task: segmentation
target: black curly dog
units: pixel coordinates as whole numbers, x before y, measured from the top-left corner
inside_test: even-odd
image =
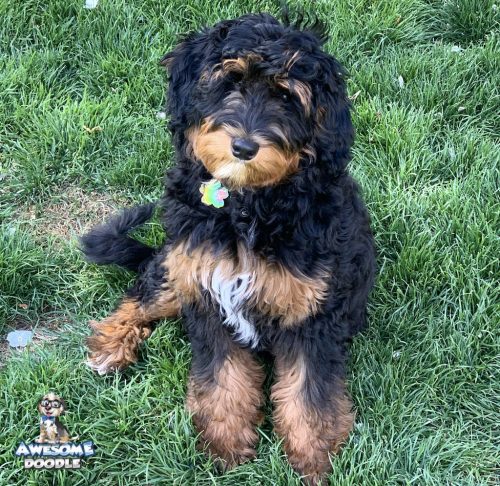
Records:
[[[257,14],[226,21],[187,37],[161,61],[170,74],[167,109],[176,152],[176,166],[167,173],[162,209],[167,241],[162,248],[151,248],[129,237],[126,233],[152,216],[152,205],[128,210],[82,238],[82,246],[89,260],[102,264],[114,263],[139,271],[138,280],[111,316],[99,323],[91,322],[94,333],[88,340],[90,366],[101,373],[124,368],[137,359],[138,345],[150,335],[154,319],[182,315],[192,347],[193,357],[186,404],[204,444],[223,467],[231,467],[255,456],[256,428],[262,419],[264,369],[260,360],[263,354],[274,357],[274,384],[271,391],[276,432],[284,439],[284,448],[291,464],[311,484],[317,484],[330,469],[329,454],[337,452],[352,428],[354,416],[344,380],[348,341],[365,325],[367,300],[374,279],[375,253],[367,212],[347,168],[354,136],[343,67],[321,48],[325,38],[317,28],[279,22],[268,14]]]

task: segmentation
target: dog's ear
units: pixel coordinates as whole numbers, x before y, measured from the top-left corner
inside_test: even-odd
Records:
[[[161,59],[160,64],[166,67],[168,74],[168,80],[169,84],[167,95],[166,110],[170,118],[169,127],[174,134],[178,129],[183,127],[186,123],[185,116],[186,110],[192,103],[191,95],[203,63],[204,53],[206,49],[208,36],[206,32],[197,34],[193,34],[187,37],[170,52]]]
[[[233,21],[224,21],[212,28],[188,35],[170,52],[161,59],[160,64],[166,67],[169,77],[169,84],[166,109],[170,117],[170,128],[174,134],[178,129],[185,130],[188,121],[186,118],[192,111],[194,107],[193,94],[205,66],[220,62],[224,42]]]
[[[315,128],[312,143],[318,162],[326,164],[335,176],[340,175],[346,167],[351,157],[350,151],[354,138],[354,131],[351,119],[350,110],[351,106],[347,95],[345,79],[346,73],[340,64],[332,57],[325,54],[319,61],[317,67],[317,82],[314,97]]]

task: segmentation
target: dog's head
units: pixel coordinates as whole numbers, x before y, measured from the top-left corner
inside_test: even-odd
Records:
[[[162,60],[169,72],[168,110],[170,117],[170,126],[179,145],[197,160],[203,163],[212,176],[232,188],[269,186],[278,183],[307,164],[321,164],[330,169],[329,173],[339,174],[349,161],[353,135],[343,69],[337,61],[321,49],[322,37],[305,28],[283,25],[269,14],[246,15],[236,20],[221,22],[212,28],[188,37]]]
[[[52,417],[57,417],[61,415],[65,412],[66,408],[66,404],[64,400],[54,393],[50,392],[42,397],[39,401],[38,406],[38,410],[40,414],[45,416]]]

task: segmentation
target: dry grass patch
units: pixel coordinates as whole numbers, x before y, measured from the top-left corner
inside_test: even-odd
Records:
[[[22,209],[17,217],[21,222],[29,225],[31,231],[35,237],[52,236],[65,240],[69,240],[79,236],[96,224],[103,222],[110,215],[126,204],[126,198],[94,191],[87,191],[79,187],[70,186],[65,188],[45,206],[32,204]]]

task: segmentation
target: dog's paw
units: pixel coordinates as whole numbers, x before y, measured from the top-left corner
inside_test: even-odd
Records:
[[[85,365],[102,376],[109,373],[119,369],[113,365],[112,361],[112,356],[105,357],[102,355],[96,355],[94,354],[89,356],[85,362]]]
[[[104,375],[120,368],[116,351],[116,344],[110,348],[111,347],[106,346],[105,336],[100,333],[99,330],[100,325],[98,321],[90,320],[89,325],[95,333],[87,339],[87,345],[90,351],[91,351],[85,363],[90,368],[95,371],[100,375]],[[111,340],[109,338],[109,344],[111,344]]]
[[[302,476],[301,479],[302,483],[306,486],[316,486],[325,485],[325,486],[329,484],[328,479],[328,477],[326,473],[318,473],[317,472],[304,476]]]
[[[240,465],[256,458],[257,453],[254,447],[250,445],[244,445],[240,443],[225,443],[209,442],[205,439],[202,434],[197,443],[197,449],[205,453],[212,459],[214,466],[218,472],[223,473],[231,470]]]
[[[255,445],[258,439],[257,433],[254,425],[240,420],[239,426],[232,429],[228,426],[227,421],[214,419],[210,424],[205,425],[201,433],[198,443],[198,449],[202,450],[207,453],[213,459],[215,467],[221,472],[225,472],[234,468],[239,465],[256,458],[256,453]],[[194,416],[195,426],[200,429],[199,424]]]
[[[123,370],[131,364],[136,362],[137,358],[137,352],[139,345],[150,333],[149,329],[145,328],[139,328],[110,320],[106,320],[100,323],[91,320],[89,323],[94,332],[87,340],[87,346],[90,352],[86,364],[92,369],[102,375],[118,370]]]

